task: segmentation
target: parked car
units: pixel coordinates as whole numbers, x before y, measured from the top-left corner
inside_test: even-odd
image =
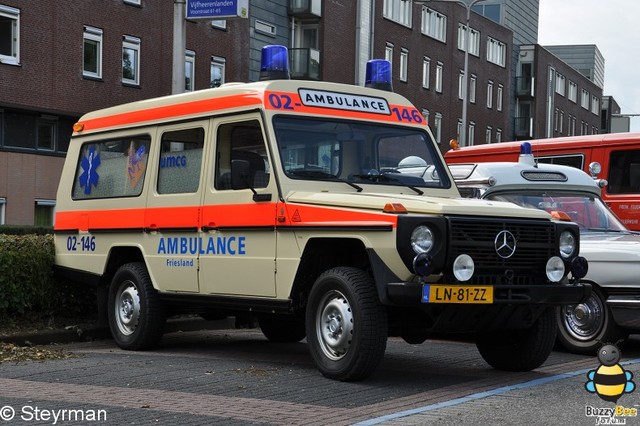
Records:
[[[520,205],[546,210],[559,220],[571,220],[579,225],[581,236],[580,254],[588,260],[588,272],[583,280],[592,284],[592,295],[581,303],[557,308],[558,341],[571,352],[594,354],[603,342],[614,342],[627,337],[631,333],[640,332],[640,233],[628,230],[601,199],[601,188],[608,184],[605,180],[592,178],[587,173],[572,167],[549,164],[536,164],[531,154],[525,150],[519,162],[494,162],[459,164],[448,164],[461,193],[466,196],[491,200],[510,201]]]

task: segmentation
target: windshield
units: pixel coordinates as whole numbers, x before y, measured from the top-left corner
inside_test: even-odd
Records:
[[[352,122],[335,119],[313,119],[294,117],[277,116],[273,120],[279,151],[285,174],[293,179],[344,181],[354,185],[363,184],[400,185],[411,188],[420,193],[419,187],[442,188],[450,188],[450,183],[437,149],[425,130],[373,123]]]
[[[495,193],[486,198],[498,201],[509,201],[525,207],[532,207],[547,211],[557,217],[563,217],[563,213],[580,226],[581,232],[598,231],[627,231],[627,229],[600,199],[595,196],[572,193],[544,191],[546,192]]]

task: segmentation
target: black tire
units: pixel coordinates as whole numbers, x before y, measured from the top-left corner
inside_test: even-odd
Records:
[[[542,365],[547,359],[553,349],[557,332],[557,325],[553,308],[547,308],[529,329],[519,330],[507,330],[477,335],[476,345],[482,357],[488,364],[497,369],[507,371],[530,371]]]
[[[259,320],[259,325],[262,332],[267,339],[272,342],[283,343],[292,343],[300,341],[306,337],[306,331],[304,318],[262,317]]]
[[[166,320],[166,312],[163,304],[159,299],[157,291],[153,287],[148,272],[143,263],[129,263],[120,267],[113,278],[109,292],[108,305],[108,314],[109,324],[112,336],[120,348],[128,350],[142,350],[149,349],[157,345],[163,334]]]
[[[561,306],[556,309],[556,314],[558,325],[558,341],[567,351],[580,354],[596,355],[600,347],[605,343],[615,343],[621,339],[628,337],[628,333],[619,327],[613,319],[610,309],[606,304],[606,298],[601,290],[594,286],[590,297],[579,304]]]
[[[380,302],[372,278],[362,270],[351,267],[338,267],[325,272],[316,280],[309,296],[306,317],[307,339],[311,354],[319,370],[325,377],[342,381],[355,381],[364,379],[373,373],[381,361],[385,351],[388,333],[388,324],[386,311]]]

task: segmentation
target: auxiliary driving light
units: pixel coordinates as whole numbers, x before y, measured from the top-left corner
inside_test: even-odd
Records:
[[[462,282],[467,281],[473,276],[475,268],[474,261],[469,255],[463,254],[458,256],[455,260],[453,264],[453,273],[457,280]]]
[[[565,268],[563,260],[557,256],[553,256],[547,261],[546,268],[546,274],[548,279],[552,282],[559,282],[563,277],[565,272]]]
[[[580,279],[585,277],[588,271],[588,263],[587,259],[581,256],[576,256],[572,261],[570,267],[573,278]]]
[[[433,270],[433,266],[432,257],[426,253],[421,253],[416,255],[413,261],[413,267],[414,271],[417,275],[424,276],[430,276]]]

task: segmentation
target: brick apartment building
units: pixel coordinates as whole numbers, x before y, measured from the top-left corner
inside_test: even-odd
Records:
[[[173,14],[175,0],[0,0],[0,224],[52,224],[57,184],[73,123],[86,111],[172,93]],[[236,18],[217,21],[198,20],[186,22],[185,90],[199,90],[232,81],[254,81],[259,79],[260,50],[269,43],[289,46],[292,77],[363,85],[366,60],[383,57],[393,62],[394,90],[410,99],[427,117],[442,151],[447,151],[449,140],[460,134],[462,110],[461,85],[464,66],[465,8],[455,3],[434,1],[424,5],[402,0],[249,0],[249,19]],[[490,19],[473,12],[470,20],[468,138],[463,144],[491,143],[514,139],[512,105],[519,101],[531,103],[544,101],[539,82],[534,98],[514,98],[514,32],[500,20],[513,0],[500,0],[491,10]],[[565,122],[570,114],[580,123],[580,114],[569,113],[571,103],[565,110]],[[544,68],[532,72],[540,83]],[[538,126],[539,115],[535,115],[533,127]],[[573,80],[570,69],[562,72]],[[543,106],[530,109],[538,114]]]

